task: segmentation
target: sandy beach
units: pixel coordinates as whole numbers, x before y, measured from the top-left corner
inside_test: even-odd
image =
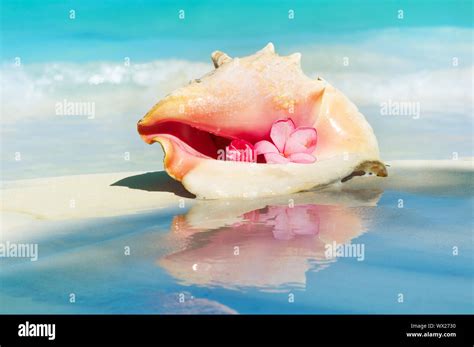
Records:
[[[127,172],[121,173],[82,175],[67,176],[5,182],[1,191],[1,218],[2,234],[4,238],[19,227],[23,227],[28,224],[34,225],[49,220],[77,220],[100,217],[118,216],[153,209],[162,209],[168,207],[177,207],[192,197],[182,186],[167,176],[165,172],[145,173],[133,173]]]
[[[118,216],[153,210],[182,207],[193,203],[194,197],[183,188],[181,184],[173,180],[163,171],[157,172],[130,172],[103,174],[79,175],[4,182],[1,192],[1,216],[3,237],[6,237],[20,226],[23,227],[27,224],[35,225],[41,221],[54,220],[81,220],[90,218]],[[389,189],[409,192],[438,191],[442,194],[463,194],[472,184],[473,160],[447,160],[445,161],[397,161],[389,162],[389,178],[355,178],[348,182],[328,187],[322,191],[373,189]],[[265,201],[257,202],[249,202],[249,206],[265,205]],[[327,204],[336,204],[344,202],[328,200]],[[216,201],[214,205],[218,206],[220,202]]]
[[[8,285],[2,294],[4,312],[102,312],[112,294],[115,302],[106,312],[210,312],[243,313],[251,312],[234,304],[242,300],[270,296],[265,309],[271,312],[308,312],[316,310],[362,312],[447,312],[469,312],[471,299],[465,289],[469,282],[471,224],[470,219],[473,169],[472,160],[452,161],[388,161],[388,178],[361,177],[313,191],[256,199],[197,200],[163,171],[76,175],[4,182],[1,192],[2,242],[38,245],[38,262],[8,257],[2,279]],[[327,245],[344,245],[357,257],[326,259]],[[402,286],[415,305],[400,306],[393,298],[393,289]],[[83,298],[85,305],[66,306],[61,300],[72,288]],[[311,305],[288,306],[285,291],[296,290],[297,300]],[[368,309],[364,301],[349,298],[365,296],[376,298],[378,307]],[[453,294],[448,301],[438,301],[446,282]],[[179,293],[189,293],[186,307],[175,303]],[[427,272],[427,263],[437,260],[436,268],[446,274]],[[209,289],[213,288],[214,300],[207,302]],[[325,302],[332,302],[336,309],[324,309]],[[459,247],[459,256],[453,257],[453,246]],[[51,302],[49,306],[44,305],[44,291]],[[396,268],[387,267],[387,261],[399,264]],[[241,287],[251,291],[252,295],[240,293]],[[467,271],[453,279],[452,272]],[[229,300],[219,296],[220,292],[231,296]],[[401,198],[406,208],[398,206]],[[166,283],[178,286],[167,288]],[[425,300],[416,300],[421,294]],[[342,292],[346,299],[339,300]],[[334,290],[334,283],[341,286]],[[145,303],[137,307],[137,301]]]

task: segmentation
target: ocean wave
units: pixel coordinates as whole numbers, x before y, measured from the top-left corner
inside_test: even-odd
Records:
[[[14,121],[19,119],[38,118],[51,118],[55,116],[55,105],[66,100],[74,102],[95,102],[99,114],[103,114],[103,119],[145,109],[154,103],[158,98],[192,79],[205,73],[210,68],[208,64],[173,60],[166,60],[126,65],[125,63],[95,62],[82,64],[74,63],[50,63],[26,65],[22,66],[6,65],[1,66],[0,78],[2,86],[2,112],[4,121]]]
[[[67,63],[63,62],[40,63],[17,66],[10,64],[3,64],[0,69],[0,76],[2,87],[2,113],[4,122],[13,122],[21,119],[40,118],[51,118],[55,116],[55,105],[66,100],[76,102],[95,102],[98,116],[105,120],[115,120],[119,116],[133,115],[135,118],[148,110],[157,100],[173,90],[206,73],[214,67],[209,63],[180,60],[158,60],[143,63],[111,62]],[[395,55],[368,49],[356,48],[350,45],[314,46],[300,47],[303,54],[303,69],[311,77],[321,76],[342,91],[359,106],[376,106],[389,100],[419,102],[424,113],[457,113],[472,116],[472,82],[473,70],[472,61],[462,58],[456,66],[449,56],[443,57],[443,63],[423,64],[418,56]],[[343,62],[345,57],[349,58],[349,63],[346,67]],[[464,52],[465,46],[457,52]]]
[[[443,69],[432,71],[426,70],[418,72],[392,76],[383,76],[365,73],[349,73],[331,74],[330,82],[346,93],[359,107],[368,106],[378,106],[389,101],[418,103],[423,114],[429,116],[439,114],[459,114],[467,116],[472,116],[472,76],[474,71],[472,66],[467,68],[449,69]]]

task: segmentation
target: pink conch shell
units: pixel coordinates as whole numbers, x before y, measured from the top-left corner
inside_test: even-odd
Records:
[[[151,109],[138,124],[138,131],[146,143],[160,142],[165,152],[164,166],[169,175],[182,182],[185,188],[201,198],[254,197],[287,194],[326,185],[369,173],[379,176],[387,176],[386,168],[379,160],[378,144],[372,129],[358,109],[339,91],[323,80],[308,78],[301,70],[299,52],[285,57],[276,55],[272,43],[250,57],[232,58],[221,52],[212,53],[215,70],[168,95]],[[225,150],[233,140],[243,140],[253,145],[262,140],[270,140],[271,127],[276,121],[292,119],[297,128],[309,127],[317,130],[317,145],[311,155],[318,160],[310,164],[305,158],[296,158],[294,162],[276,164],[225,160]]]

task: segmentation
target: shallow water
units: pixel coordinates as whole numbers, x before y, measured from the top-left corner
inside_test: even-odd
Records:
[[[195,201],[189,206],[172,210],[149,212],[130,216],[96,219],[85,222],[43,222],[37,230],[27,230],[31,236],[25,242],[38,243],[39,255],[37,262],[22,258],[3,258],[0,279],[0,307],[2,313],[320,313],[474,313],[472,218],[473,201],[471,189],[467,185],[464,190],[424,191],[416,193],[380,189],[333,192],[312,192],[256,201]],[[335,258],[328,257],[326,244],[353,244],[352,254],[344,253]],[[71,293],[75,294],[75,303],[70,303]]]

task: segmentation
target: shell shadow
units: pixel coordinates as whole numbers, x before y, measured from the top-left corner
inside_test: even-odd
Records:
[[[118,186],[127,187],[131,189],[136,189],[150,191],[154,191],[171,192],[178,196],[186,198],[194,198],[196,196],[187,191],[181,183],[173,179],[164,171],[158,171],[156,172],[151,172],[127,177],[111,184],[111,186]]]

